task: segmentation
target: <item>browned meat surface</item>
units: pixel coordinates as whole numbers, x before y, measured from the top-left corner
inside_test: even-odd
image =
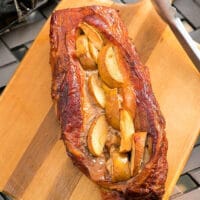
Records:
[[[66,146],[67,152],[76,166],[101,187],[102,195],[103,199],[108,200],[129,200],[140,199],[145,200],[161,199],[164,193],[168,167],[166,159],[167,149],[167,142],[165,132],[165,121],[160,111],[158,104],[152,91],[148,69],[141,62],[138,55],[135,50],[134,46],[128,37],[128,33],[116,11],[107,7],[95,6],[89,7],[77,8],[62,10],[54,12],[51,19],[50,36],[51,51],[50,52],[50,61],[52,68],[52,97],[57,110],[57,115],[61,125],[62,138]],[[136,98],[136,106],[135,129],[141,131],[147,131],[148,135],[152,137],[152,154],[149,162],[144,165],[140,173],[125,181],[113,182],[109,173],[106,167],[106,153],[102,156],[94,156],[89,152],[87,142],[87,133],[92,120],[96,115],[101,113],[102,110],[93,105],[89,94],[85,84],[88,74],[82,68],[75,52],[76,40],[78,33],[78,24],[85,22],[94,27],[110,42],[119,48],[121,54],[124,60],[124,66],[128,72],[131,83],[134,87]]]

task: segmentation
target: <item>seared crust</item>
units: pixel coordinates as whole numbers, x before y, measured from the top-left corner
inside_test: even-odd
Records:
[[[62,135],[68,154],[76,166],[95,182],[101,186],[103,199],[109,200],[116,199],[122,200],[125,199],[161,199],[164,192],[164,185],[166,180],[168,167],[166,159],[167,149],[167,142],[165,134],[165,122],[158,105],[152,90],[148,69],[141,63],[133,45],[128,37],[127,31],[115,10],[107,7],[97,6],[76,8],[57,11],[53,13],[51,20],[50,35],[50,42],[51,46],[50,57],[50,61],[52,68],[52,97],[57,108],[57,116],[61,123]],[[135,88],[137,108],[136,113],[136,129],[141,131],[146,129],[153,139],[153,154],[150,160],[144,167],[140,173],[127,181],[112,183],[105,166],[105,159],[100,157],[94,157],[89,153],[86,140],[87,136],[87,121],[84,110],[85,100],[85,89],[84,91],[85,74],[81,67],[78,59],[75,53],[75,42],[77,35],[78,24],[83,21],[97,28],[107,39],[118,47],[125,61],[125,66],[129,73],[130,79]]]

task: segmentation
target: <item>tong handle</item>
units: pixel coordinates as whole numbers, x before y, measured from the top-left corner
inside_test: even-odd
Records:
[[[156,10],[161,17],[170,27],[186,52],[189,57],[200,73],[200,52],[195,43],[189,34],[184,27],[182,23],[179,18],[175,17],[176,12],[175,8],[173,8],[168,0],[151,0]]]

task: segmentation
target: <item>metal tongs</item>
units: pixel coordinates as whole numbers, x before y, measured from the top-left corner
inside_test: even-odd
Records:
[[[179,18],[176,17],[176,9],[173,7],[171,5],[169,1],[170,0],[151,0],[156,10],[159,15],[170,27],[186,52],[187,53],[191,60],[198,70],[200,73],[200,51],[197,47],[197,46],[189,34],[185,29],[182,23]]]

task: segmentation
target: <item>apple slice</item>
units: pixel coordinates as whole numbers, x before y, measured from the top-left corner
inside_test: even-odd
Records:
[[[118,130],[119,130],[119,115],[120,103],[119,101],[117,88],[113,89],[111,89],[107,88],[105,92],[106,96],[105,109],[106,117],[110,125],[114,128]]]
[[[105,93],[110,93],[108,92],[112,89],[109,87],[102,81],[102,88],[104,89]]]
[[[89,89],[91,93],[94,97],[97,103],[103,108],[105,108],[105,94],[101,84],[101,81],[99,79],[97,74],[92,74],[89,78],[88,83]]]
[[[108,127],[105,116],[103,115],[100,116],[94,120],[89,130],[88,135],[88,147],[90,152],[95,156],[100,156],[102,154],[103,150],[106,140],[108,132]]]
[[[135,145],[134,136],[132,139],[132,144],[131,155],[130,166],[131,176],[135,175],[134,174],[135,164]]]
[[[134,126],[133,119],[131,115],[127,110],[123,109],[121,109],[120,112],[120,125],[121,137],[120,152],[127,152],[131,150],[132,142],[132,137],[135,131]]]
[[[117,47],[110,45],[112,44],[107,44],[107,45],[103,47],[99,53],[98,62],[98,67],[99,73],[102,79],[109,87],[113,88],[117,87],[121,87],[125,81],[123,66],[121,57],[120,56]]]
[[[130,172],[134,175],[138,174],[140,171],[143,160],[145,148],[145,144],[147,135],[147,132],[138,132],[134,134],[134,137],[133,141],[135,144],[135,150],[134,167],[134,171]]]
[[[136,99],[133,86],[130,85],[122,88],[121,89],[122,99],[123,99],[122,103],[122,107],[129,111],[133,119],[135,118],[136,108]]]
[[[79,25],[79,26],[83,31],[85,34],[94,45],[99,51],[102,48],[103,44],[104,43],[102,38],[101,35],[97,29],[84,22]]]
[[[128,156],[129,155],[122,153],[117,152],[119,151],[115,151],[111,153],[112,163],[111,171],[112,179],[113,182],[123,181],[129,179],[130,177],[130,170]]]
[[[96,63],[98,62],[98,58],[99,52],[97,48],[95,47],[93,43],[89,41],[89,50],[93,59],[94,59]]]
[[[88,38],[84,35],[81,35],[77,38],[76,43],[76,54],[79,59],[81,64],[84,69],[90,69],[92,70],[97,68],[96,62],[95,61],[92,57],[89,50]]]

